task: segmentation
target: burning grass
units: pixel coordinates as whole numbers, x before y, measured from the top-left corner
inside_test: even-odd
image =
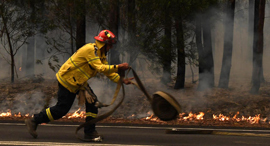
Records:
[[[212,119],[209,115],[205,117],[205,113],[201,112],[198,113],[198,114],[190,112],[191,113],[181,113],[179,114],[177,119],[170,121],[163,121],[159,119],[159,118],[152,114],[150,116],[142,118],[132,118],[134,119],[128,118],[115,118],[112,116],[102,121],[99,122],[102,123],[109,123],[134,124],[138,124],[165,125],[192,126],[220,126],[241,127],[255,127],[270,128],[270,123],[268,119],[266,118],[261,118],[259,113],[258,115],[245,117],[246,116],[240,116],[238,111],[233,117],[223,115],[223,114],[216,115],[212,115]],[[85,111],[84,111],[79,108],[78,110],[73,113],[69,113],[65,116],[61,117],[63,118],[56,121],[58,122],[76,122],[80,123],[84,122],[85,117]],[[27,114],[23,115],[20,113],[14,114],[9,110],[6,112],[2,112],[0,115],[0,120],[11,120],[22,121],[25,119],[34,116]],[[131,115],[130,117],[135,117],[135,115]]]
[[[210,91],[196,91],[193,85],[189,85],[185,90],[177,91],[168,88],[164,88],[177,99],[182,107],[182,113],[180,113],[177,119],[172,121],[161,121],[151,113],[151,106],[141,92],[133,88],[126,91],[127,94],[124,103],[108,118],[99,123],[114,123],[137,124],[148,124],[171,125],[185,125],[208,126],[222,126],[245,127],[259,127],[270,128],[270,97],[269,99],[270,91],[270,83],[263,83],[259,95],[253,95],[248,92],[248,88],[243,88],[245,87],[226,89],[214,88]],[[33,90],[38,90],[43,93],[40,97],[40,103],[44,108],[48,107],[51,102],[57,95],[57,82],[53,81],[49,81],[42,83],[36,83],[32,82],[30,83],[22,82],[14,84],[0,84],[0,101],[1,107],[6,107],[6,109],[0,109],[0,120],[7,120],[22,121],[23,119],[31,117],[33,113],[20,113],[18,108],[13,109],[17,101],[21,107],[28,107],[33,108],[33,106],[23,100],[19,102],[17,98],[22,92],[28,99],[33,94]],[[68,114],[61,119],[55,121],[66,122],[84,122],[85,114],[84,109],[79,109],[76,111]],[[153,93],[158,89],[147,86],[146,87],[149,93]]]

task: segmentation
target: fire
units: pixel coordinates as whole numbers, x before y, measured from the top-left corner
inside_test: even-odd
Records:
[[[19,67],[19,71],[23,70],[22,69],[22,67]]]
[[[259,124],[261,122],[266,123],[267,119],[268,118],[261,119],[260,114],[256,115],[252,117],[253,116],[244,117],[246,116],[239,117],[239,112],[237,112],[233,117],[227,116],[226,116],[222,114],[217,115],[213,114],[212,119],[218,121],[223,122],[227,121],[242,122],[246,122],[252,124]],[[199,112],[199,114],[196,114],[191,112],[186,116],[185,117],[186,113],[180,113],[179,116],[178,121],[184,121],[182,122],[189,121],[203,121],[205,113],[203,112]],[[159,119],[152,114],[151,116],[145,118],[145,120],[156,121],[160,121]],[[270,122],[268,123],[269,125],[270,123]]]
[[[29,114],[22,115],[20,112],[16,114],[12,114],[11,110],[9,109],[8,108],[7,112],[0,113],[0,117],[29,117]]]
[[[80,107],[78,110],[75,111],[74,113],[69,116],[68,115],[63,117],[63,118],[66,118],[67,117],[68,119],[72,119],[72,118],[85,118],[86,116],[85,116],[85,111],[80,111],[81,109]],[[79,111],[80,111],[80,112]]]
[[[229,121],[230,119],[231,118],[223,115],[224,114],[219,114],[219,116],[215,115],[213,115],[213,119],[215,120],[224,121]]]
[[[199,113],[196,117],[197,120],[203,120],[203,116],[206,115],[202,112],[199,112]]]
[[[12,116],[11,111],[12,110],[7,109],[9,110],[5,113],[2,113],[1,112],[0,117],[11,117]]]
[[[180,113],[179,116],[180,118],[177,120],[182,121],[187,121],[197,120],[201,120],[205,119],[203,118],[205,114],[203,113],[205,112],[199,112],[199,114],[195,114],[191,112],[187,115],[189,116],[185,116],[184,117],[185,113]]]
[[[8,109],[7,112],[4,112],[0,113],[0,118],[3,117],[1,118],[10,117],[15,117],[19,118],[26,117],[30,117],[30,115],[29,113],[22,115],[21,112],[13,114],[12,113],[10,109]],[[79,107],[79,109],[74,112],[75,113],[70,113],[65,116],[62,117],[65,118],[69,118],[67,119],[78,118],[85,118],[86,116],[85,117],[85,112],[83,111],[79,111],[81,110]],[[32,118],[34,116],[32,115],[31,115]]]
[[[253,116],[255,117],[249,116],[247,117],[243,116],[240,118],[236,117],[240,114],[239,113],[238,111],[231,119],[229,116],[224,116],[223,114],[219,114],[219,116],[213,115],[213,119],[215,120],[224,121],[230,121],[230,120],[238,122],[243,121],[245,121],[251,124],[259,124],[261,120],[261,122],[266,122],[267,120],[267,118],[262,119],[260,118],[260,114]]]
[[[247,116],[249,117],[241,116],[240,117],[239,112],[237,112],[234,116],[230,117],[223,114],[219,114],[217,115],[213,114],[211,119],[216,121],[223,122],[229,121],[236,122],[246,122],[252,124],[256,124],[265,123],[270,124],[270,122],[267,123],[268,118],[261,118],[261,116],[260,114],[253,116]],[[204,117],[205,113],[203,112],[199,112],[198,114],[190,112],[188,114],[184,113],[180,113],[178,118],[177,121],[180,122],[199,121],[204,121],[205,119]],[[12,113],[10,109],[8,109],[7,112],[4,112],[0,113],[0,118],[11,117],[23,118],[28,117],[34,117],[28,113],[29,114],[24,114],[24,115],[19,112],[20,113],[12,114]],[[61,117],[64,118],[70,119],[81,118],[85,118],[85,111],[81,111],[81,108],[80,108],[73,113],[69,113],[65,116]],[[153,121],[161,123],[165,123],[165,121],[161,121],[160,119],[150,112],[146,113],[151,116],[144,118],[146,120]],[[136,117],[135,114],[133,114],[128,118]]]

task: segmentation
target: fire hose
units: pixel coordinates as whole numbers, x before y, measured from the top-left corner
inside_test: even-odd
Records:
[[[151,105],[154,113],[158,118],[164,121],[169,121],[174,119],[178,117],[177,116],[181,111],[181,107],[174,97],[167,93],[162,91],[158,91],[154,93],[152,97],[149,95],[142,83],[136,72],[131,68],[127,71],[126,77],[130,71],[130,70],[133,72],[134,78],[136,82],[131,81],[131,83],[139,88],[144,94],[147,98]],[[76,137],[81,140],[84,141],[90,141],[92,140],[85,139],[78,136],[78,131],[82,128],[88,125],[96,123],[106,118],[112,114],[122,103],[124,99],[125,95],[125,91],[122,80],[124,76],[124,73],[120,73],[120,80],[117,85],[113,98],[110,104],[109,105],[105,104],[97,105],[95,106],[101,106],[106,107],[112,105],[116,99],[117,96],[122,86],[122,91],[123,93],[119,103],[111,110],[105,114],[101,115],[94,119],[86,122],[78,126],[75,132]],[[217,130],[181,130],[173,128],[174,129],[170,129],[166,130],[166,134],[202,134],[221,135],[242,136],[249,136],[266,137],[270,137],[270,134],[247,133],[243,132],[237,133],[239,132],[228,132]],[[88,90],[86,90],[90,93],[93,93]]]
[[[145,88],[136,72],[130,67],[126,74],[126,78],[127,76],[131,70],[134,76],[134,78],[136,82],[132,81],[130,81],[133,85],[137,86],[144,94],[146,96],[152,107],[152,109],[155,115],[162,120],[167,121],[169,121],[177,118],[177,116],[181,111],[181,107],[174,97],[167,93],[162,91],[158,91],[154,93],[152,97],[149,95]],[[122,86],[122,96],[118,104],[112,109],[108,112],[96,117],[95,119],[86,122],[80,125],[76,128],[75,134],[77,138],[83,141],[90,141],[92,140],[85,139],[78,136],[78,131],[82,128],[88,125],[90,125],[102,120],[108,117],[121,105],[124,100],[125,96],[125,89],[123,85],[123,81],[122,81],[125,75],[122,71],[120,74],[120,79],[118,83],[112,100],[110,104],[108,105],[103,105],[104,107],[109,106],[113,104],[116,99],[121,88]],[[89,92],[91,91],[86,90]]]

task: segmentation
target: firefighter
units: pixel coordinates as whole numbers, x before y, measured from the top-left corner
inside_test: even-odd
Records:
[[[116,43],[116,37],[111,31],[107,30],[102,30],[98,35],[94,37],[96,43],[89,43],[85,45],[78,50],[63,64],[59,70],[56,75],[58,82],[59,89],[58,90],[58,100],[56,105],[48,108],[44,110],[37,114],[34,114],[34,117],[30,119],[26,119],[25,123],[28,129],[28,132],[36,139],[38,135],[36,131],[38,124],[45,123],[55,120],[59,119],[68,113],[75,99],[76,95],[86,87],[90,88],[91,92],[94,94],[87,82],[87,80],[93,77],[98,73],[102,73],[108,77],[111,80],[116,83],[119,81],[120,77],[118,73],[119,70],[126,71],[129,67],[128,63],[124,63],[116,65],[109,65],[106,59],[106,55],[108,51],[112,48],[112,45]],[[96,100],[93,96],[91,101],[87,100],[85,103],[86,111],[86,122],[93,119],[97,117],[98,109],[95,105]],[[98,134],[95,128],[95,124],[88,126],[84,127],[84,138],[90,140],[97,141],[103,137]],[[130,84],[130,79],[123,79],[123,84]]]

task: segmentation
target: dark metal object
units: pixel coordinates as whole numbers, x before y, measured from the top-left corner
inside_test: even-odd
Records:
[[[152,108],[155,115],[161,120],[165,121],[169,121],[177,118],[178,112],[165,98],[157,94],[155,94],[153,95],[152,104]]]

